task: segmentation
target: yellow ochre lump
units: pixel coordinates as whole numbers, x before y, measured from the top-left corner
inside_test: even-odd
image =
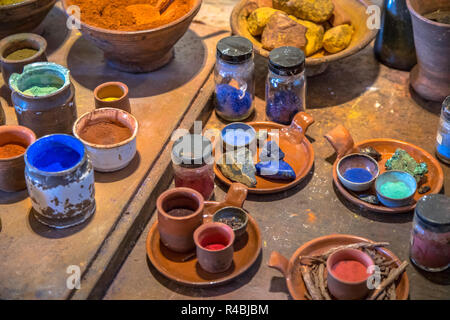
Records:
[[[306,35],[307,43],[305,49],[305,55],[310,56],[318,51],[323,47],[324,27],[309,21],[298,19],[293,16],[288,16],[293,20],[307,28]]]
[[[306,35],[307,28],[300,24],[294,21],[287,15],[281,12],[277,12],[271,16],[262,34],[261,41],[264,49],[269,50],[283,46],[292,46],[304,50],[307,44]]]
[[[307,20],[317,23],[321,23],[326,21],[332,17],[334,9],[334,5],[332,0],[273,0],[273,8],[281,10],[300,19]]]
[[[336,53],[341,51],[348,47],[352,39],[353,31],[354,33],[353,27],[347,24],[344,24],[330,29],[326,32],[323,39],[323,46],[327,52],[332,53]]]
[[[274,13],[278,12],[280,11],[269,7],[263,7],[255,10],[251,13],[247,20],[248,24],[248,29],[250,33],[254,36],[258,36],[262,34],[263,31],[269,20]]]

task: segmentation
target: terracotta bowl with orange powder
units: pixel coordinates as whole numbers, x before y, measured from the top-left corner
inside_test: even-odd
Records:
[[[162,14],[156,9],[164,0],[62,0],[65,12],[81,25],[81,31],[84,36],[103,51],[106,61],[111,67],[125,72],[138,73],[149,72],[160,68],[169,63],[174,57],[174,46],[186,32],[200,8],[202,0],[173,0]],[[72,5],[78,6],[81,11],[81,21],[68,9]]]
[[[32,130],[22,126],[9,125],[0,126],[0,190],[7,192],[14,192],[22,190],[26,188],[25,176],[24,175],[25,168],[24,155],[27,148],[36,140],[36,136]]]
[[[136,153],[136,138],[138,130],[138,123],[135,117],[123,110],[112,108],[101,108],[84,114],[74,123],[73,130],[75,137],[81,140],[85,146],[92,163],[95,170],[101,172],[113,172],[124,168],[132,161]]]

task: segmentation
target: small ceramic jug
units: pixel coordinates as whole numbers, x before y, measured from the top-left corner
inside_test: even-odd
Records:
[[[15,73],[11,75],[9,83],[12,90],[12,101],[19,124],[27,127],[33,130],[38,138],[48,134],[59,133],[71,134],[73,125],[77,117],[77,112],[74,98],[75,96],[75,89],[70,80],[68,69],[55,63],[39,62],[25,66],[22,74]],[[49,90],[48,94],[35,92],[36,87],[43,87],[52,88],[54,91]]]
[[[20,34],[15,34],[5,38],[0,41],[0,55],[1,71],[5,84],[8,84],[11,74],[16,73],[22,73],[25,65],[37,62],[46,62],[47,60],[46,52],[47,44],[46,40],[42,37],[36,34],[30,33],[22,33]],[[8,59],[8,56],[12,53],[21,49],[31,49],[36,50],[35,54],[29,57],[20,60]]]
[[[131,109],[129,97],[129,90],[127,85],[121,82],[108,82],[102,84],[95,88],[94,93],[95,103],[96,109],[103,108],[114,108],[123,110],[127,112],[131,113]]]
[[[198,192],[189,188],[175,188],[166,191],[160,195],[157,201],[158,221],[158,228],[162,243],[168,248],[173,251],[182,253],[191,251],[195,249],[195,245],[193,237],[194,232],[203,222],[203,218],[204,200],[202,195]],[[173,210],[184,210],[191,213],[184,215],[175,215]]]

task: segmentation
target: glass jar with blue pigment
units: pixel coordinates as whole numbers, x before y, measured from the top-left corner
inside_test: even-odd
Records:
[[[215,105],[216,113],[222,118],[228,121],[240,121],[249,117],[252,113],[254,109],[255,86],[253,54],[253,44],[247,39],[236,35],[231,37],[227,37],[219,41],[217,45],[217,56],[215,68]]]
[[[436,153],[439,159],[448,164],[450,164],[450,95],[444,100],[443,104],[440,119],[440,124],[438,130],[437,136]]]
[[[277,48],[271,51],[269,55],[269,70],[266,85],[266,117],[271,121],[286,125],[290,124],[297,113],[305,110],[306,79],[305,74],[305,55],[303,51],[294,47],[287,46]]]

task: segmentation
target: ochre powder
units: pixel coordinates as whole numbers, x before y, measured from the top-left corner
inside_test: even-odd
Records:
[[[0,158],[4,158],[2,159],[14,157],[22,154],[25,153],[26,148],[21,145],[12,143],[11,143],[0,146]]]
[[[100,121],[95,121],[89,123],[79,132],[79,136],[84,140],[90,143],[94,144],[105,145],[109,145],[119,143],[131,137],[132,133],[130,129],[124,125],[119,122],[108,120],[102,120]]]

